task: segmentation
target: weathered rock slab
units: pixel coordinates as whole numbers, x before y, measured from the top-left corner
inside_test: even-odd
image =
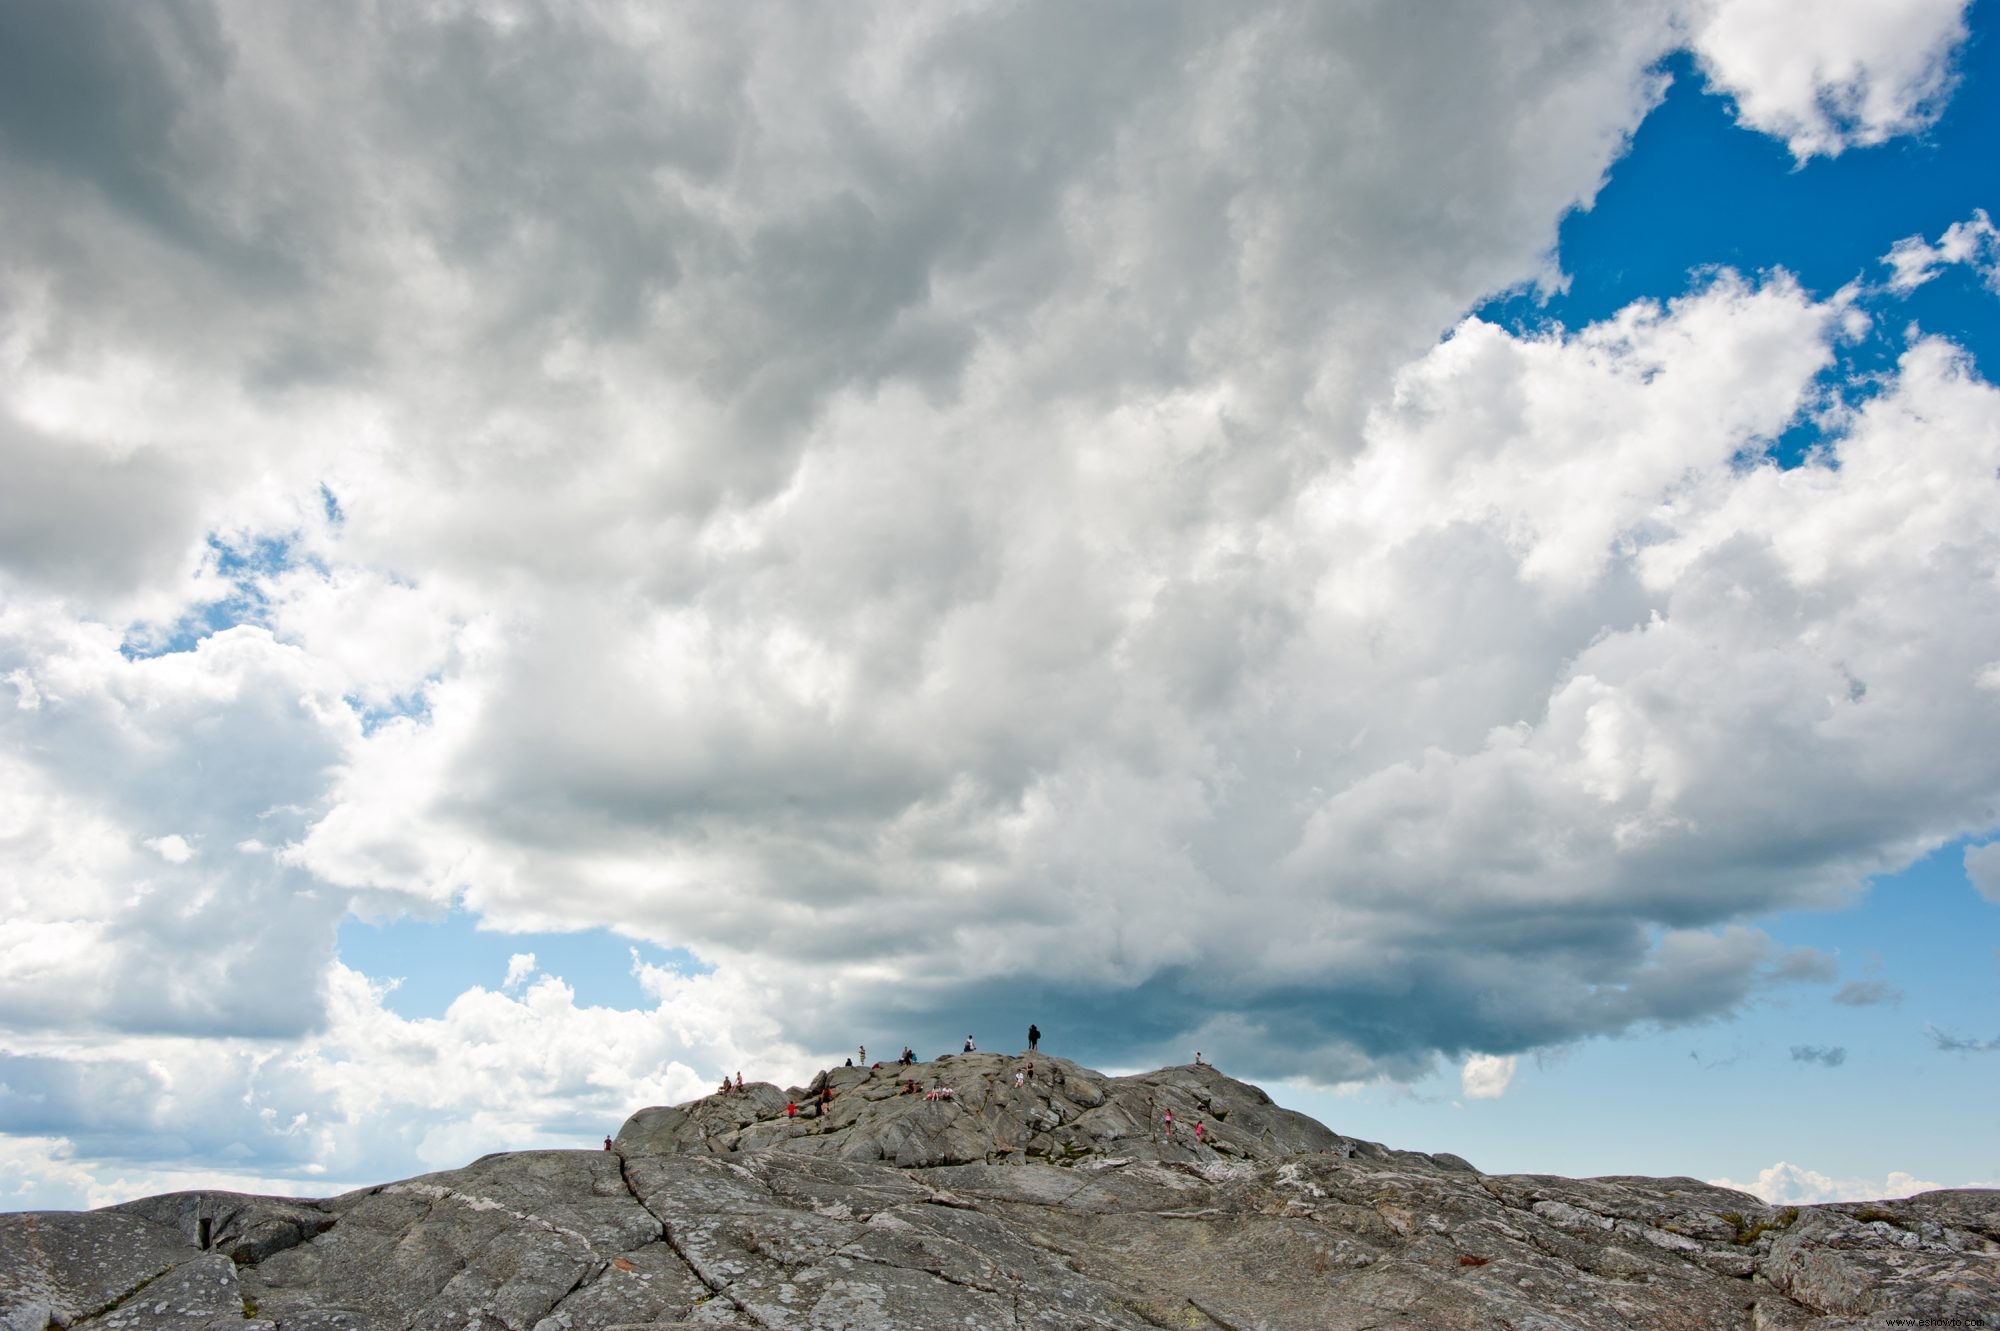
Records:
[[[808,1331],[1013,1327],[1036,1331],[1176,1327],[1314,1331],[1370,1328],[1706,1331],[1711,1327],[1803,1331],[1930,1324],[2000,1328],[2000,1192],[1966,1190],[1867,1204],[1781,1208],[1694,1180],[1483,1175],[1458,1157],[1403,1151],[1339,1136],[1206,1067],[1114,1079],[1047,1059],[1017,1088],[1018,1060],[978,1055],[934,1064],[921,1074],[954,1086],[950,1102],[900,1093],[907,1070],[837,1069],[818,1082],[835,1091],[825,1116],[795,1121],[782,1111],[805,1092],[767,1086],[633,1115],[615,1152],[524,1152],[316,1202],[185,1192],[91,1213],[0,1216],[0,1331],[76,1325],[135,1331],[586,1331],[691,1328]]]

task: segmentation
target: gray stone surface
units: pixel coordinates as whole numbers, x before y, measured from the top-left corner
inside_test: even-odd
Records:
[[[1066,1060],[1037,1055],[1034,1078],[1017,1089],[1012,1079],[1028,1062],[1022,1057],[977,1053],[903,1067],[835,1069],[823,1076],[835,1093],[823,1116],[811,1111],[818,1085],[781,1090],[768,1084],[747,1085],[743,1093],[713,1095],[686,1106],[641,1110],[622,1127],[617,1146],[628,1154],[780,1152],[820,1155],[911,1168],[1019,1158],[1060,1163],[1104,1154],[1161,1159],[1272,1159],[1335,1146],[1341,1139],[1314,1119],[1276,1106],[1260,1089],[1205,1067],[1174,1067],[1134,1077],[1111,1078]],[[936,1101],[900,1090],[910,1080],[927,1090],[950,1086],[954,1098]],[[1164,1113],[1171,1108],[1177,1123],[1172,1138],[1163,1134]],[[786,1117],[787,1102],[800,1105],[799,1117]],[[1204,1142],[1193,1137],[1197,1121],[1204,1126]]]
[[[121,1301],[114,1309],[79,1323],[79,1327],[105,1331],[208,1331],[212,1328],[244,1328],[245,1306],[235,1263],[225,1255],[211,1252],[189,1256]]]
[[[319,1203],[223,1192],[199,1191],[166,1194],[122,1204],[110,1209],[131,1213],[177,1229],[186,1241],[199,1247],[203,1220],[208,1222],[208,1247],[240,1262],[254,1263],[315,1236],[333,1224],[334,1216]]]
[[[1119,1079],[1065,1064],[1066,1086],[1011,1084],[1018,1060],[979,1054],[908,1070],[835,1070],[831,1113],[799,1122],[782,1111],[808,1089],[765,1087],[633,1115],[615,1151],[523,1152],[314,1203],[209,1192],[173,1194],[98,1212],[0,1216],[0,1331],[61,1325],[251,1331],[604,1331],[982,1328],[1448,1329],[1764,1328],[1785,1331],[1924,1325],[2000,1327],[2000,1192],[1938,1192],[1902,1201],[1784,1209],[1690,1179],[1486,1176],[1458,1157],[1401,1151],[1340,1136],[1211,1069],[1179,1068]],[[897,1073],[955,1086],[954,1103],[896,1095]],[[1182,1127],[1170,1140],[1158,1128],[1169,1105]],[[1217,1129],[1214,1141],[1193,1141],[1196,1118]],[[205,1217],[212,1250],[196,1246]]]
[[[66,1326],[109,1308],[190,1255],[177,1232],[136,1215],[107,1212],[71,1213],[0,1213],[0,1325],[11,1331],[40,1331],[47,1325]]]

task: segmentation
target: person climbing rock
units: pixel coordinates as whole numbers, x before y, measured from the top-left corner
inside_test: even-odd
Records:
[[[1028,1029],[1028,1051],[1037,1052],[1041,1033],[1037,1025],[1031,1023]]]

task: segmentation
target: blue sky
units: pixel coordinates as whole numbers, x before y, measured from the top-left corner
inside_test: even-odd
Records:
[[[455,1165],[488,1150],[594,1141],[636,1107],[694,1096],[727,1071],[796,1082],[853,1047],[1005,1047],[1036,1019],[1056,1051],[1124,1071],[1205,1054],[1347,1133],[1522,1171],[1693,1174],[1801,1202],[2000,1181],[2000,596],[1999,43],[1991,0],[1891,0],[1841,16],[1800,0],[1494,4],[1439,34],[1398,5],[1203,7],[682,11],[653,23],[554,8],[362,15],[193,2],[171,13],[93,4],[0,13],[0,194],[12,231],[0,312],[0,1184],[0,1207],[81,1206],[197,1183],[314,1193]]]

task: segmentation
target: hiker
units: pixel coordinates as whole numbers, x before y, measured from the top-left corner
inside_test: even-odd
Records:
[[[733,1088],[730,1079],[726,1073],[721,1083],[720,1093],[726,1094],[731,1092]]]
[[[855,1066],[854,1061],[850,1058],[845,1061],[845,1067],[851,1068]]]
[[[1205,1129],[1203,1121],[1198,1119],[1194,1132],[1197,1143],[1200,1144],[1205,1141]]]
[[[795,1101],[788,1101],[786,1112],[788,1119],[796,1119],[798,1110]]]
[[[1028,1048],[1031,1053],[1037,1051],[1041,1033],[1037,1025],[1031,1023],[1028,1029]]]
[[[1194,1065],[1198,1068],[1207,1066],[1203,1058],[1202,1051],[1196,1050],[1194,1058]]]
[[[607,1135],[604,1140],[604,1150],[611,1151],[614,1149],[612,1136]]]
[[[900,1061],[905,1066],[912,1065],[915,1061],[915,1056],[913,1050],[910,1046],[905,1045],[902,1050]]]
[[[735,1077],[735,1085],[734,1089],[739,1093],[744,1089],[743,1076],[740,1070],[738,1070]]]
[[[1021,1089],[1024,1084],[1024,1075],[1021,1071],[1017,1070],[1014,1079],[1014,1085],[1016,1089]]]
[[[968,1054],[976,1051],[976,1045],[973,1037],[969,1034],[964,1041],[963,1052]]]
[[[855,1061],[856,1065],[863,1066],[867,1066],[866,1047],[864,1044],[858,1046],[858,1053]]]
[[[1170,1107],[1165,1110],[1163,1119],[1164,1135],[1169,1139],[1173,1137],[1174,1123],[1174,1117],[1173,1112]]]
[[[1032,1082],[1034,1079],[1034,1064],[1032,1060],[1026,1062],[1024,1070],[1026,1080]]]

